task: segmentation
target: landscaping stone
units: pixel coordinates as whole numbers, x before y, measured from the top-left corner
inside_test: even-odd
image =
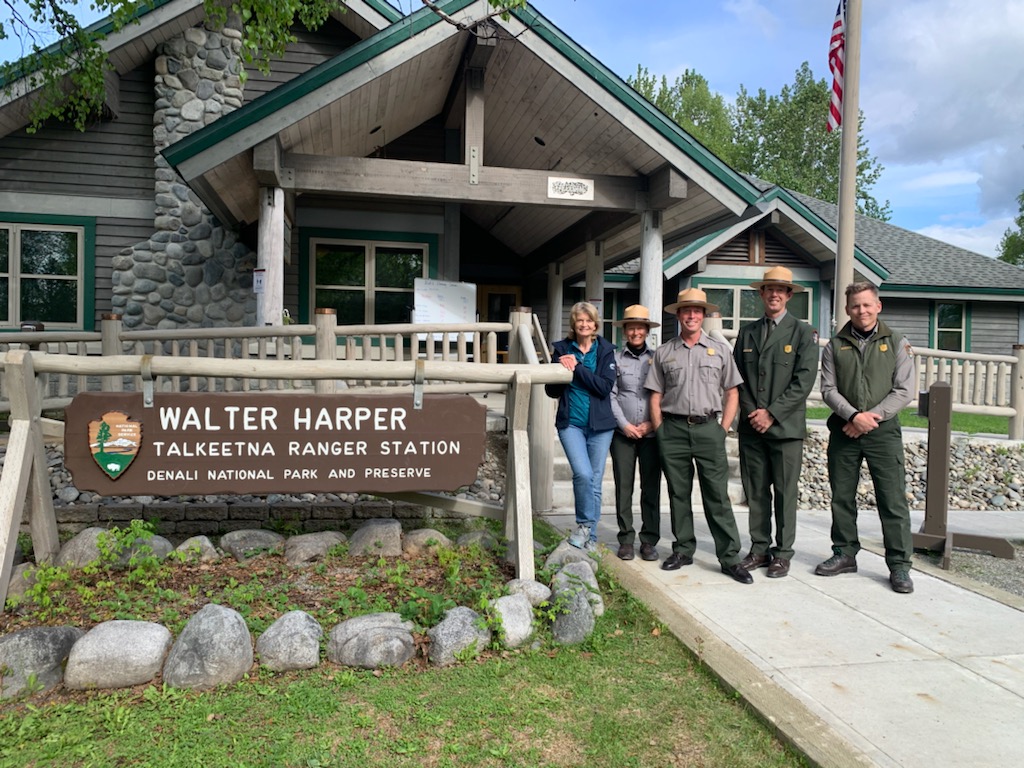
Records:
[[[585,591],[576,589],[555,595],[555,604],[558,610],[552,625],[552,636],[556,642],[567,645],[578,644],[586,640],[593,631],[595,624],[595,618],[591,604]]]
[[[398,613],[377,613],[352,618],[339,624],[331,630],[327,650],[327,657],[331,662],[347,666],[374,669],[385,667],[400,667],[413,657],[415,647],[411,631],[413,622],[403,620]]]
[[[106,532],[106,528],[96,527],[89,527],[80,532],[62,546],[54,561],[56,566],[71,568],[81,568],[100,559],[101,554],[98,544],[99,535]]]
[[[491,630],[483,626],[483,619],[478,613],[467,607],[459,606],[446,611],[443,621],[427,631],[431,642],[428,657],[431,663],[442,667],[456,662],[456,656],[475,648],[476,653],[483,650],[491,643],[492,635]]]
[[[330,549],[346,541],[347,537],[342,533],[334,531],[324,531],[314,533],[302,534],[289,537],[285,543],[284,554],[287,563],[292,566],[298,566],[325,558]]]
[[[502,644],[508,648],[517,648],[531,639],[534,633],[533,622],[533,609],[526,595],[521,593],[503,596],[494,601],[493,608],[495,615],[500,622],[502,634]]]
[[[220,548],[241,562],[264,552],[280,549],[285,541],[285,537],[275,532],[262,529],[242,529],[226,533],[220,540]]]
[[[75,642],[85,634],[80,628],[64,626],[60,627],[36,627],[15,632],[0,639],[0,698],[11,698],[24,692],[28,694],[43,693],[59,685],[63,680],[64,666]]]
[[[415,558],[426,552],[435,552],[440,548],[452,548],[452,542],[447,536],[431,528],[423,528],[405,533],[402,543],[404,553]]]
[[[172,648],[164,667],[163,680],[172,687],[185,688],[210,688],[239,681],[251,667],[253,662],[253,650],[250,636],[244,620],[236,611],[216,604],[208,604],[191,618]]]
[[[283,671],[315,668],[319,662],[320,643],[323,633],[323,629],[313,616],[303,611],[295,610],[284,614],[273,623],[257,640],[256,651],[262,665],[274,671]]]
[[[537,607],[549,599],[551,595],[551,589],[547,586],[535,580],[525,579],[512,579],[505,584],[506,588],[510,594],[521,594],[525,595],[533,607]]]
[[[402,535],[401,524],[398,520],[380,519],[368,519],[352,535],[349,542],[349,554],[353,556],[372,556],[399,557],[402,553]]]
[[[595,617],[603,615],[604,611],[604,603],[596,577],[588,564],[581,562],[572,562],[564,565],[554,576],[552,580],[552,591],[557,600],[558,595],[573,590],[583,591],[587,596],[592,608]]]
[[[159,624],[141,621],[113,620],[96,625],[75,643],[70,652],[64,676],[64,686],[73,690],[119,688],[150,682],[160,671],[173,639],[169,630]]]
[[[206,535],[197,535],[189,538],[184,541],[174,551],[186,553],[186,561],[214,562],[220,559],[220,554]]]
[[[598,563],[596,559],[583,550],[572,546],[567,541],[563,541],[550,553],[545,562],[544,570],[554,570],[568,563],[577,562],[586,563],[596,574],[598,567]]]
[[[479,530],[477,531],[472,531],[462,534],[457,539],[455,544],[459,547],[468,547],[474,544],[478,544],[483,549],[487,551],[493,551],[497,549],[499,545],[498,540],[489,532],[485,530]]]

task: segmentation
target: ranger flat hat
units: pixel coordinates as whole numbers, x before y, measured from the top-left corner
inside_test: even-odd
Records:
[[[783,285],[791,288],[794,293],[802,292],[806,289],[798,284],[794,283],[792,279],[793,275],[791,270],[782,266],[775,266],[766,270],[761,281],[751,283],[750,286],[759,290],[766,285]]]
[[[613,322],[612,326],[623,326],[629,323],[640,323],[645,324],[650,328],[660,327],[660,323],[651,320],[649,310],[645,306],[637,304],[627,307],[624,311],[622,320]]]
[[[688,288],[678,293],[677,302],[664,307],[664,311],[669,314],[675,314],[679,308],[689,306],[695,306],[702,307],[707,313],[720,311],[718,306],[707,302],[706,292],[698,288]]]

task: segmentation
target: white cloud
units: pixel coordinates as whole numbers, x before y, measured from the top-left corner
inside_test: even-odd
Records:
[[[1013,224],[1011,218],[990,220],[981,225],[973,226],[949,224],[937,224],[914,230],[920,234],[984,255],[994,257],[998,255],[998,245],[1006,229]]]
[[[968,170],[950,170],[931,173],[909,180],[903,184],[903,189],[910,190],[943,189],[960,186],[976,184],[982,176],[979,172]]]

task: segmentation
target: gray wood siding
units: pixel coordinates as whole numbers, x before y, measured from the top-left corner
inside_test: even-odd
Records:
[[[927,347],[929,340],[929,300],[924,300],[897,298],[886,298],[882,296],[882,302],[883,308],[880,316],[890,327],[904,335],[914,347]],[[844,316],[843,322],[849,319]]]
[[[1014,303],[992,303],[970,302],[971,330],[971,352],[982,354],[994,354],[1009,355],[1013,354],[1013,347],[1018,341],[1018,305]]]
[[[154,194],[153,104],[153,68],[149,64],[122,77],[120,83],[120,113],[117,119],[97,122],[84,132],[49,123],[33,135],[22,130],[0,139],[0,187],[7,191],[24,191],[42,194],[110,197],[135,199],[152,198]]]
[[[96,218],[95,270],[95,327],[98,331],[101,315],[112,312],[111,298],[113,290],[112,279],[112,259],[123,249],[147,240],[153,232],[153,221],[148,219]]]
[[[265,75],[254,68],[247,69],[247,78],[244,89],[244,101],[247,103],[300,75],[312,68],[337,55],[355,43],[359,42],[359,38],[336,21],[330,19],[315,33],[300,29],[292,30],[298,39],[295,43],[289,44],[283,59],[272,61],[270,74]]]

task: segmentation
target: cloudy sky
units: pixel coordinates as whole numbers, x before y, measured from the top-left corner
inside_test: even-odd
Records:
[[[1001,236],[1018,210],[1016,199],[1024,184],[1024,0],[862,0],[863,30],[860,108],[866,116],[865,131],[870,149],[886,168],[873,193],[879,201],[890,200],[893,212],[892,223],[988,255],[994,255]],[[537,9],[624,79],[635,72],[638,64],[672,80],[689,67],[700,73],[729,101],[743,84],[750,92],[762,87],[773,94],[792,81],[801,63],[807,60],[817,78],[829,77],[826,54],[837,0],[533,0]],[[422,7],[420,0],[390,0],[406,12]],[[18,55],[9,45],[0,44],[0,59]]]
[[[1024,188],[1024,0],[862,0],[862,60],[860,104],[870,149],[886,169],[873,192],[878,200],[892,202],[892,223],[990,256],[995,254],[999,241],[1018,210],[1016,199]],[[772,95],[791,82],[801,63],[807,60],[817,78],[828,78],[827,51],[837,0],[534,0],[535,7],[602,62],[624,78],[635,73],[638,63],[672,80],[688,68],[698,71],[729,101],[743,84],[751,92],[763,87]]]

